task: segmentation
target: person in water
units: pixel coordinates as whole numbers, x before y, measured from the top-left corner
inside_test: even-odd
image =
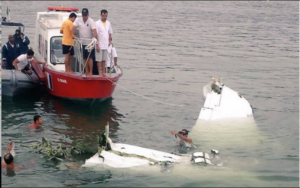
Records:
[[[3,168],[16,169],[24,167],[20,165],[15,165],[14,162],[14,158],[12,154],[10,153],[13,151],[11,151],[13,147],[13,143],[12,141],[8,143],[6,153],[3,158],[1,163],[1,167]]]
[[[194,146],[192,139],[188,137],[188,135],[189,131],[185,129],[182,129],[182,130],[178,132],[174,131],[170,131],[171,134],[174,135],[176,136],[174,137],[179,137],[180,140],[177,146],[179,147],[179,152],[182,153],[186,153],[186,151],[187,149],[192,147],[193,146]]]
[[[221,94],[221,86],[220,88],[221,85],[217,78],[212,78],[213,84],[212,82],[211,88],[213,91],[219,94]]]
[[[32,129],[36,129],[41,128],[43,121],[42,117],[39,115],[35,115],[33,119],[35,121],[33,123],[28,126],[28,128]]]

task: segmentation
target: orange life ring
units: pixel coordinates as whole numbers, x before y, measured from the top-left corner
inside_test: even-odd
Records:
[[[77,12],[78,10],[78,8],[74,8],[64,7],[48,7],[48,10],[55,11],[65,11],[69,12],[73,11]]]

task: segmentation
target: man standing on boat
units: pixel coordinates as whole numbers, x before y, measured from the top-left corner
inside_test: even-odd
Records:
[[[30,43],[30,41],[26,35],[25,37],[24,33],[21,33],[21,32],[18,28],[15,32],[14,39],[15,43],[19,45],[21,55],[22,54],[26,54],[29,48],[28,46]]]
[[[46,62],[42,62],[38,61],[37,60],[33,58],[34,54],[34,50],[33,52],[30,48],[27,52],[27,54],[23,54],[17,57],[13,62],[13,64],[16,70],[19,71],[23,71],[30,75],[32,74],[32,70],[30,68],[30,62],[32,62],[34,61],[39,64],[46,64]]]
[[[63,34],[62,42],[63,54],[65,54],[65,72],[68,73],[74,73],[71,69],[71,64],[72,58],[74,54],[74,39],[76,38],[72,31],[73,27],[73,23],[75,20],[77,16],[75,13],[71,13],[69,16],[69,18],[65,21],[63,23],[60,30],[60,33]]]
[[[96,27],[98,38],[98,43],[96,46],[96,59],[98,67],[99,75],[100,76],[105,76],[105,63],[107,59],[107,50],[108,46],[111,42],[111,35],[113,32],[111,24],[107,19],[108,12],[106,11],[108,10],[101,10],[101,20],[100,18],[97,22],[96,20]]]
[[[2,51],[2,68],[5,69],[14,69],[13,62],[21,53],[20,52],[19,44],[15,44],[14,40],[14,36],[13,35],[9,35],[8,39],[9,41],[3,46]]]
[[[77,18],[74,22],[73,30],[73,34],[76,35],[76,31],[78,27],[79,31],[80,39],[81,40],[83,49],[83,57],[84,61],[85,69],[86,76],[92,76],[93,74],[93,61],[95,54],[95,50],[94,48],[91,52],[87,52],[89,51],[85,49],[87,45],[89,45],[91,42],[93,37],[97,39],[97,35],[95,23],[93,19],[89,17],[89,12],[87,8],[83,8],[82,11],[82,18]]]

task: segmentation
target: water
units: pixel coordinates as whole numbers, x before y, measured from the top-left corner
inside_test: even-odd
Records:
[[[111,101],[88,108],[57,99],[46,94],[11,99],[3,96],[2,113],[2,154],[9,140],[16,142],[16,164],[27,165],[31,159],[35,160],[34,167],[9,172],[2,170],[2,186],[11,187],[26,186],[85,186],[89,187],[110,186],[225,186],[246,186],[299,187],[299,23],[299,2],[183,2],[177,1],[155,2],[75,2],[63,2],[64,7],[89,7],[91,17],[97,20],[101,9],[106,8],[109,13],[108,18],[111,22],[114,31],[113,38],[124,74],[118,82],[122,86],[152,99],[185,106],[181,107],[164,105],[136,96],[117,86]],[[71,143],[75,140],[82,140],[89,144],[93,144],[93,140],[103,130],[107,121],[111,126],[111,135],[114,141],[171,152],[177,140],[169,134],[168,130],[180,130],[184,128],[191,130],[190,136],[198,146],[198,150],[209,152],[212,148],[220,151],[219,159],[215,159],[221,167],[176,166],[168,172],[155,167],[148,167],[129,169],[114,169],[107,167],[95,169],[67,169],[64,163],[58,163],[47,161],[28,147],[37,142],[44,136],[55,142]],[[223,82],[229,87],[241,93],[254,107],[254,120],[203,122],[196,120],[204,103],[202,88],[214,76],[223,78]],[[11,5],[12,20],[25,24],[26,28],[25,32],[33,42],[36,11],[44,11],[47,6],[60,6],[61,2],[19,2],[13,1]],[[43,130],[34,133],[26,129],[35,114],[41,114],[44,119]],[[82,164],[88,156],[81,156],[72,163]],[[6,11],[6,2],[2,3],[2,12]],[[3,36],[10,31],[2,29]],[[6,41],[2,36],[2,44]]]

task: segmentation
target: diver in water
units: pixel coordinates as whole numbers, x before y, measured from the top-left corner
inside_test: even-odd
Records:
[[[179,152],[180,153],[187,153],[187,149],[188,151],[191,147],[192,148],[196,146],[194,145],[192,139],[188,137],[188,135],[189,131],[185,129],[182,129],[182,130],[178,132],[174,131],[170,131],[170,132],[173,136],[174,134],[176,138],[179,137],[180,139],[179,143],[177,145]]]

